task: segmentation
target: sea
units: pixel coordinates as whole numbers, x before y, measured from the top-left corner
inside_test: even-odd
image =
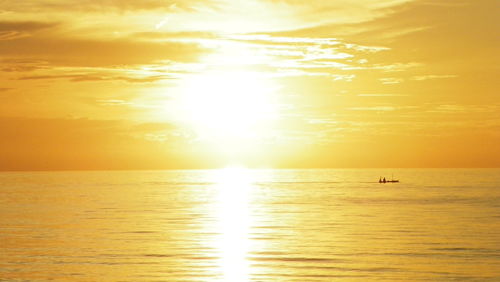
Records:
[[[294,170],[248,169],[239,166],[213,170],[16,172],[0,172],[0,281],[338,281],[500,281],[500,169],[316,169]],[[399,179],[400,183],[378,183],[380,177]]]

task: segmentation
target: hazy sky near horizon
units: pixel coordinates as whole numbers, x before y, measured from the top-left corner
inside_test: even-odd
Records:
[[[335,1],[303,0],[122,0],[66,0],[16,1],[0,0],[0,170],[24,169],[100,169],[201,168],[236,164],[263,167],[500,167],[499,34],[500,1],[492,0],[342,0]]]

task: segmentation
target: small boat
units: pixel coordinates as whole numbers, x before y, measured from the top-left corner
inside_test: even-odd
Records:
[[[379,178],[379,183],[398,183],[399,181],[399,180],[391,178],[391,180],[386,180],[385,176],[382,180],[382,177]]]

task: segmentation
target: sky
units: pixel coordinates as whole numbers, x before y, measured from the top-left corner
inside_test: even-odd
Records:
[[[499,1],[493,0],[205,0],[100,0],[0,0],[0,170],[151,169],[215,168],[231,165],[284,168],[453,167],[500,167],[499,41]]]

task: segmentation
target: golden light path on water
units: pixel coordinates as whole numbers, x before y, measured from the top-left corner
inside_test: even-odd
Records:
[[[211,212],[212,212],[216,223],[214,227],[217,234],[212,243],[214,248],[218,254],[219,258],[217,267],[222,276],[224,281],[248,281],[250,274],[250,263],[247,258],[251,249],[250,231],[253,219],[251,214],[252,184],[253,180],[251,171],[241,167],[230,167],[214,171],[216,193]]]

